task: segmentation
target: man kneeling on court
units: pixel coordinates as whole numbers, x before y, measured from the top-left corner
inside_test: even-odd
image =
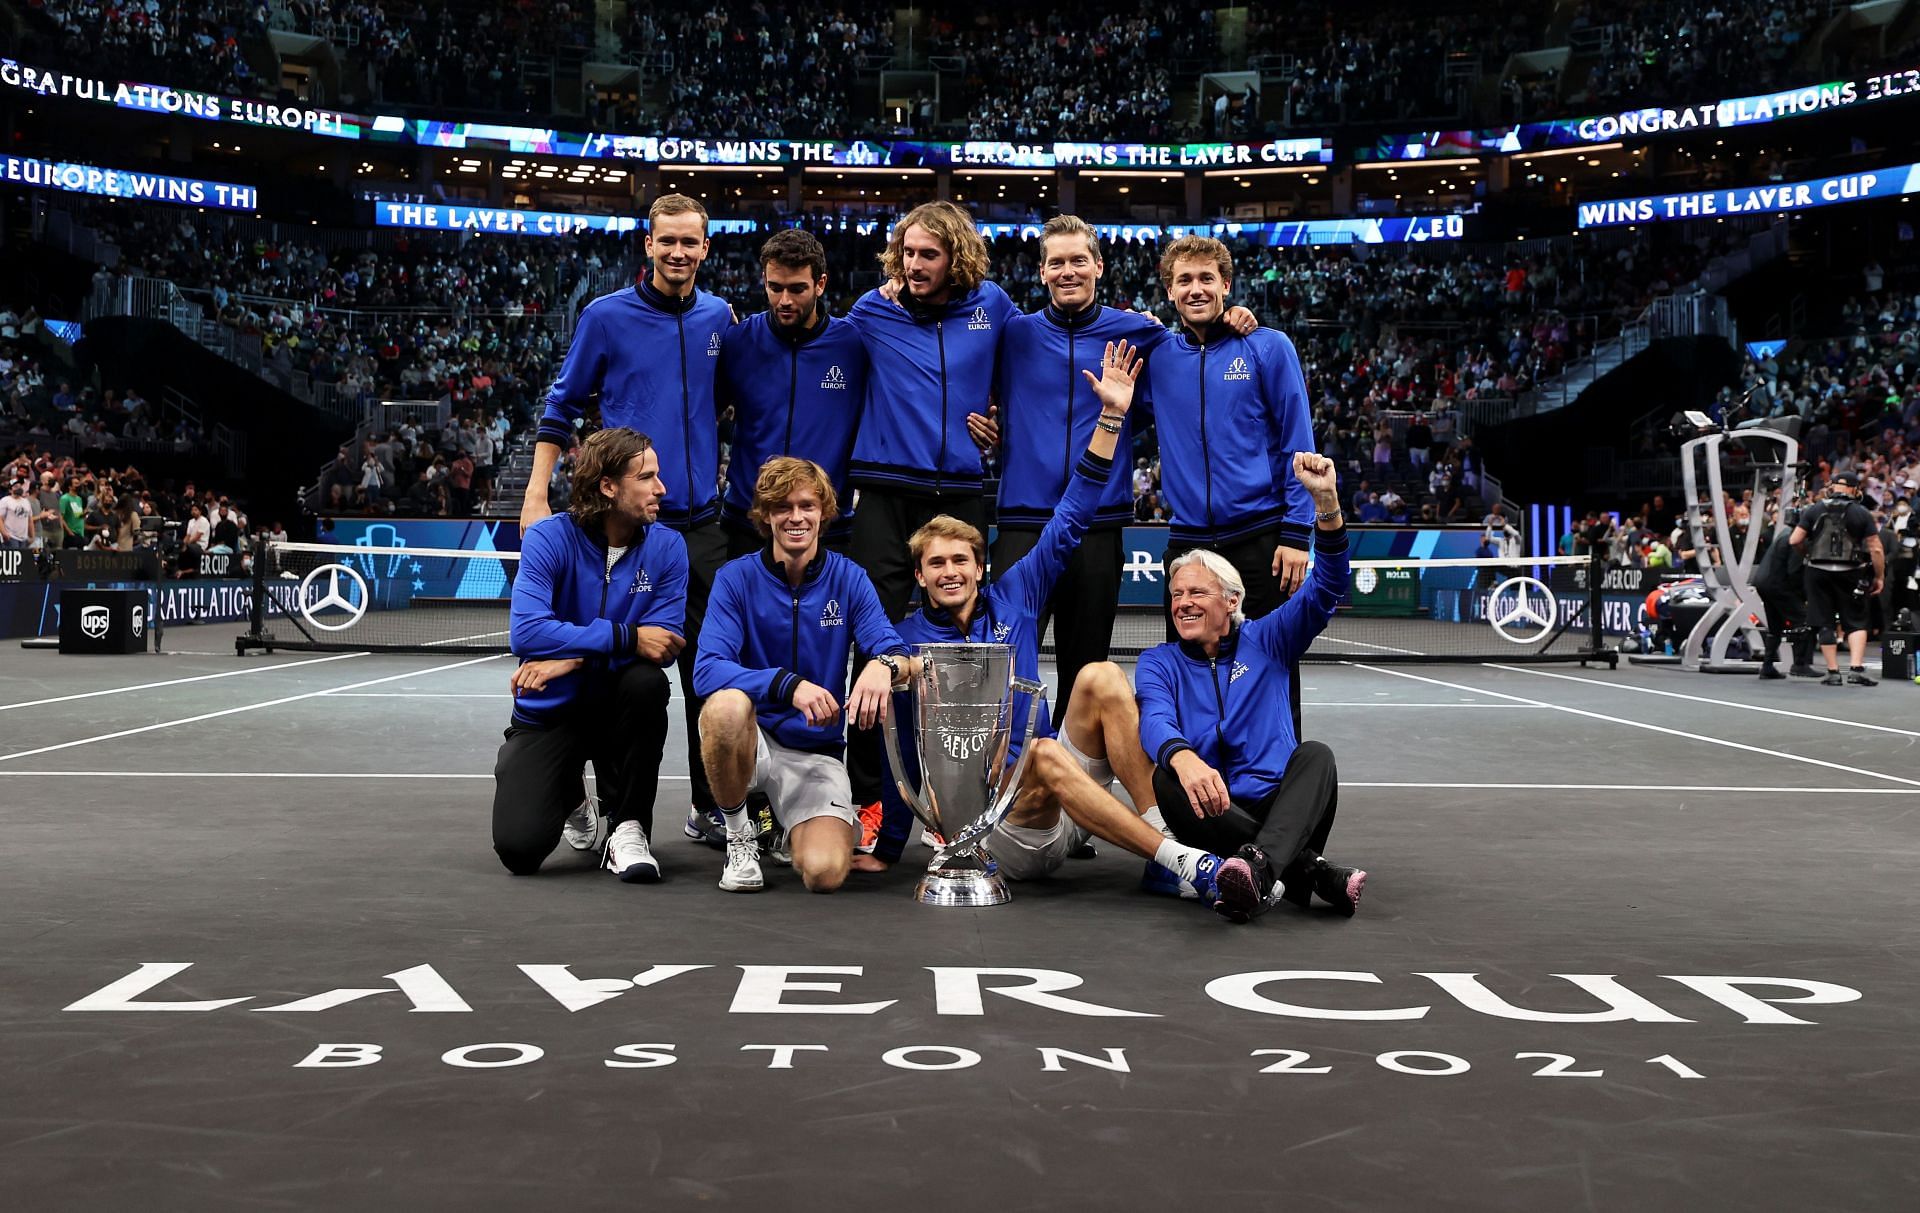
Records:
[[[730,892],[758,892],[764,887],[756,833],[743,807],[750,791],[764,792],[789,844],[793,863],[809,891],[830,892],[844,883],[860,827],[844,762],[846,720],[832,689],[845,687],[851,649],[877,654],[857,676],[846,709],[863,728],[882,720],[893,688],[903,685],[914,665],[862,568],[823,547],[823,535],[838,511],[835,491],[824,469],[808,460],[779,455],[760,468],[749,518],[769,540],[768,547],[725,564],[716,576],[694,668],[695,693],[707,698],[700,720],[703,758],[727,831],[727,858],[719,887]]]
[[[1314,894],[1351,916],[1360,898],[1366,872],[1329,863],[1323,856],[1337,806],[1337,773],[1332,753],[1323,743],[1296,739],[1288,700],[1290,672],[1331,618],[1348,576],[1347,540],[1330,459],[1310,452],[1295,453],[1293,474],[1311,496],[1316,514],[1313,569],[1305,587],[1270,614],[1248,623],[1239,609],[1246,590],[1231,564],[1210,550],[1196,549],[1170,565],[1171,615],[1179,640],[1158,646],[1141,656],[1136,676],[1143,748],[1156,759],[1154,787],[1163,817],[1177,840],[1231,856],[1218,872],[1216,909],[1232,921],[1245,922],[1283,898],[1304,908]]]
[[[1057,735],[1043,707],[1039,710],[1032,752],[1013,806],[987,839],[987,849],[1010,880],[1036,879],[1050,874],[1091,834],[1165,865],[1160,871],[1167,891],[1189,893],[1212,903],[1219,857],[1170,839],[1107,792],[1117,774],[1135,804],[1152,815],[1152,768],[1139,744],[1137,711],[1125,672],[1109,661],[1083,667]],[[900,623],[900,634],[909,643],[1004,643],[1014,647],[1014,673],[1030,680],[1039,679],[1039,618],[1072,554],[1085,535],[1105,487],[1142,363],[1125,340],[1105,345],[1101,376],[1081,370],[1101,404],[1101,413],[1059,506],[1030,551],[981,590],[987,543],[976,527],[949,515],[936,516],[912,535],[908,545],[927,606]],[[1025,695],[1016,695],[1012,718],[1023,721],[1028,711]],[[1017,761],[1023,737],[1013,737],[1006,762]]]
[[[513,874],[534,874],[561,837],[563,824],[582,797],[584,764],[593,761],[600,797],[612,827],[602,864],[626,882],[657,882],[661,872],[648,844],[667,721],[670,686],[662,667],[671,665],[682,646],[690,562],[683,537],[655,523],[664,490],[651,440],[629,428],[613,428],[589,436],[576,467],[569,512],[544,518],[525,532],[511,599],[510,646],[521,661],[511,680],[515,700],[512,720],[496,762],[492,837],[499,858]]]

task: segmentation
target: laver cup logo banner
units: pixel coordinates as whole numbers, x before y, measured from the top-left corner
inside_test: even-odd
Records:
[[[423,962],[390,971],[330,973],[333,984],[250,978],[227,962],[144,961],[108,974],[62,1009],[73,1015],[286,1017],[303,1028],[286,1043],[284,1069],[302,1070],[394,1065],[508,1068],[533,1064],[582,1072],[741,1062],[742,1053],[768,1069],[828,1069],[878,1061],[901,1070],[940,1071],[989,1064],[1037,1073],[1090,1069],[1124,1073],[1201,1066],[1220,1073],[1312,1075],[1361,1072],[1448,1076],[1495,1072],[1557,1078],[1625,1078],[1644,1091],[1681,1081],[1750,1080],[1751,1065],[1723,1075],[1686,1046],[1710,1040],[1720,1057],[1730,1033],[1763,1049],[1822,1026],[1846,1027],[1863,991],[1821,978],[1760,972],[1713,975],[1250,969],[1120,988],[1052,967],[899,966],[872,973],[862,965],[603,962],[440,966]],[[548,1058],[539,1028],[575,1025],[576,1017],[605,1025],[604,1049]],[[846,1015],[870,1018],[872,1047],[859,1055],[808,1038],[807,1021],[844,1025]],[[396,1041],[381,1030],[422,1014],[446,1018],[430,1049]],[[1242,1025],[1244,1048],[1204,1047],[1182,1026],[1197,1017],[1214,1026]],[[638,1020],[647,1023],[648,1043],[630,1042],[621,1032]],[[1490,1022],[1510,1024],[1510,1033],[1489,1035]],[[905,1042],[889,1034],[894,1027],[912,1030]],[[1321,1045],[1337,1030],[1345,1046]],[[660,1014],[669,1001],[685,1019]],[[1449,1041],[1450,1028],[1475,1044]]]

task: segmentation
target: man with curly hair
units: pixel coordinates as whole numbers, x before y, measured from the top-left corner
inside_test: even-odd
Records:
[[[1018,309],[1003,289],[988,280],[989,252],[970,215],[959,205],[942,201],[917,206],[897,224],[881,257],[884,278],[902,284],[897,303],[876,289],[857,301],[848,316],[866,344],[869,360],[867,389],[851,465],[851,481],[861,494],[848,553],[866,571],[889,620],[903,615],[914,586],[908,539],[934,516],[948,514],[985,531],[984,464],[968,419],[986,420],[1001,336]],[[849,761],[863,820],[861,869],[872,870],[899,859],[912,821],[897,812],[881,820],[878,735],[864,730],[851,741]]]

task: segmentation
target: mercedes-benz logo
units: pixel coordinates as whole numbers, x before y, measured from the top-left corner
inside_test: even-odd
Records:
[[[1496,585],[1489,593],[1486,602],[1486,616],[1489,623],[1502,638],[1517,644],[1530,644],[1540,641],[1557,622],[1557,599],[1544,582],[1530,576],[1514,576]],[[1516,634],[1508,631],[1509,627],[1523,624],[1539,629],[1534,633]],[[1503,604],[1502,595],[1512,590],[1511,601]]]
[[[342,631],[358,623],[370,606],[370,593],[368,584],[361,574],[347,565],[335,563],[316,567],[302,578],[298,592],[298,603],[301,616],[316,628],[327,631]],[[316,618],[316,612],[334,607],[348,614],[344,622],[328,623]],[[327,576],[326,593],[316,598],[309,593],[316,580],[323,575]],[[351,581],[357,593],[351,595],[343,594],[341,582],[343,577]]]

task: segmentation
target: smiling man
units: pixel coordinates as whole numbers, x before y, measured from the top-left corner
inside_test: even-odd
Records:
[[[1224,244],[1210,237],[1186,236],[1169,243],[1160,260],[1160,279],[1179,315],[1181,332],[1150,359],[1147,376],[1161,458],[1163,493],[1171,514],[1164,569],[1186,551],[1204,547],[1221,555],[1239,573],[1244,589],[1241,611],[1249,620],[1265,616],[1303,584],[1314,511],[1307,493],[1292,475],[1293,454],[1315,451],[1309,402],[1297,352],[1285,333],[1263,328],[1242,336],[1224,321],[1233,274],[1232,257]],[[1289,699],[1296,736],[1301,728],[1297,669]]]
[[[1061,214],[1042,227],[1040,277],[1050,296],[1042,311],[1011,317],[1002,345],[997,384],[998,432],[1003,458],[992,565],[1005,570],[1034,548],[1071,482],[1074,463],[1094,433],[1101,402],[1081,384],[1081,375],[1097,368],[1105,344],[1123,339],[1148,356],[1170,337],[1167,329],[1152,315],[1102,306],[1097,297],[1105,266],[1094,228],[1078,216]],[[1064,719],[1081,670],[1108,657],[1122,576],[1122,529],[1134,519],[1134,496],[1123,459],[1105,483],[1086,536],[1074,551],[1039,615],[1038,634],[1053,626],[1059,688],[1056,709]],[[1237,334],[1257,329],[1257,321],[1246,308],[1234,307],[1223,316]],[[1129,416],[1118,436],[1117,451],[1131,453],[1134,426]]]
[[[1043,707],[1036,723],[1034,749],[1013,807],[988,838],[988,849],[1009,879],[1035,879],[1053,872],[1090,833],[1158,863],[1178,877],[1168,885],[1213,903],[1220,857],[1166,838],[1142,816],[1154,817],[1152,768],[1139,744],[1137,712],[1125,673],[1104,661],[1087,665],[1079,674],[1078,691],[1057,732]],[[983,589],[985,541],[978,529],[952,516],[940,515],[915,532],[910,542],[916,578],[926,593],[926,607],[901,622],[900,635],[909,643],[999,643],[1013,646],[1015,674],[1038,680],[1041,615],[1110,482],[1118,436],[1123,432],[1141,367],[1136,353],[1125,340],[1104,345],[1100,377],[1081,371],[1099,419],[1050,520],[1027,555],[1000,570],[993,584]],[[1139,811],[1125,807],[1106,790],[1117,774]],[[1016,722],[1028,712],[1025,695],[1016,695],[1013,712]],[[1014,737],[1005,761],[1018,760],[1022,738]]]
[[[521,514],[523,532],[548,514],[547,487],[559,455],[573,440],[574,426],[597,395],[603,427],[632,427],[653,436],[667,488],[659,519],[686,538],[690,570],[683,651],[679,673],[686,704],[692,799],[690,823],[715,806],[699,756],[697,724],[699,703],[692,689],[692,661],[715,572],[726,558],[726,539],[719,527],[718,480],[719,445],[715,390],[723,338],[733,319],[729,304],[694,285],[708,250],[706,209],[698,200],[669,193],[656,199],[649,210],[645,249],[649,268],[632,286],[592,301],[581,313],[561,371],[548,392]]]
[[[758,471],[773,456],[788,455],[816,462],[826,470],[842,503],[850,501],[848,471],[867,383],[867,353],[855,326],[828,314],[825,299],[828,269],[824,250],[813,234],[789,228],[772,236],[760,249],[763,283],[770,308],[735,325],[725,336],[720,363],[721,391],[734,410],[734,436],[721,512],[731,558],[757,550],[765,541],[749,519]],[[846,509],[828,530],[828,546],[844,552],[852,527],[852,511]]]
[[[1244,615],[1245,589],[1233,564],[1209,549],[1192,550],[1170,563],[1171,622],[1178,639],[1143,653],[1136,674],[1141,746],[1155,760],[1154,791],[1163,817],[1174,837],[1191,846],[1231,856],[1218,873],[1216,909],[1232,921],[1246,922],[1282,898],[1305,908],[1314,894],[1351,916],[1367,879],[1365,871],[1333,865],[1323,858],[1337,807],[1338,781],[1333,754],[1323,742],[1298,740],[1289,709],[1298,661],[1331,618],[1348,581],[1347,535],[1336,492],[1333,462],[1304,450],[1293,455],[1292,470],[1317,511],[1312,572],[1304,590],[1259,620]]]
[[[510,645],[521,662],[512,676],[513,716],[496,760],[492,842],[503,864],[516,875],[534,874],[561,837],[563,824],[582,797],[584,764],[593,761],[601,803],[613,824],[602,865],[627,882],[651,883],[661,876],[649,845],[670,693],[665,670],[683,648],[688,562],[683,536],[656,523],[666,488],[650,438],[627,428],[613,428],[589,436],[576,467],[569,513],[545,518],[525,532],[510,605]]]
[[[914,586],[907,545],[908,536],[936,515],[949,514],[981,529],[987,525],[982,455],[968,419],[988,417],[1001,337],[1017,309],[1001,287],[987,280],[989,252],[969,213],[952,202],[932,202],[914,208],[897,224],[881,257],[883,276],[900,287],[897,303],[879,289],[862,296],[847,316],[866,343],[870,368],[864,408],[853,453],[850,478],[861,494],[848,554],[867,572],[889,620],[903,614]],[[911,816],[879,813],[880,764],[878,735],[863,730],[855,736],[851,761],[868,828],[860,866],[869,870],[898,859],[910,829]]]
[[[890,690],[903,684],[913,665],[864,572],[847,558],[823,549],[823,534],[837,512],[837,495],[824,469],[807,460],[777,455],[761,467],[750,517],[769,538],[765,548],[727,563],[716,578],[709,616],[695,666],[695,690],[707,698],[702,717],[702,745],[727,832],[727,859],[719,887],[737,893],[764,889],[757,838],[744,807],[749,792],[765,793],[777,823],[786,831],[793,864],[809,891],[830,892],[844,883],[860,827],[843,758],[846,722],[873,728],[887,711]],[[854,647],[876,656],[865,664],[843,709],[834,690],[845,686]]]

